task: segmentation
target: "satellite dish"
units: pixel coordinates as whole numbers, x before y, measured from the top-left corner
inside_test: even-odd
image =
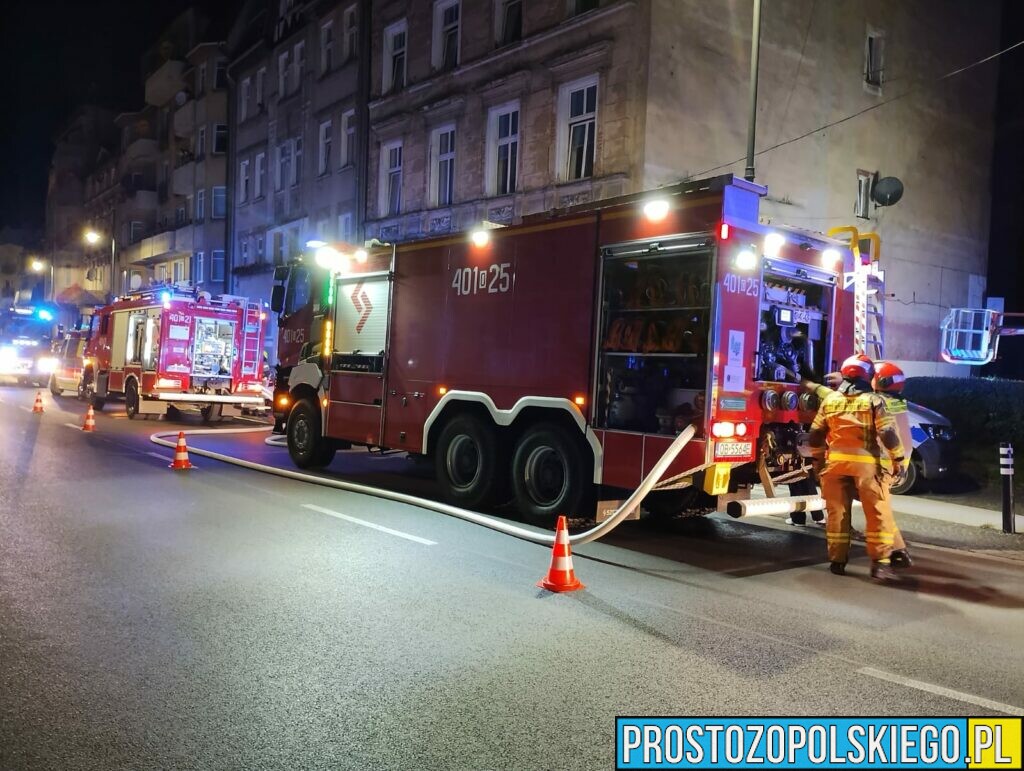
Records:
[[[897,203],[902,197],[904,190],[903,184],[897,177],[885,177],[880,179],[873,185],[871,195],[872,200],[879,206],[889,206]]]
[[[175,104],[179,107],[183,106],[186,102],[188,98],[188,94],[183,90],[178,92],[175,96]]]

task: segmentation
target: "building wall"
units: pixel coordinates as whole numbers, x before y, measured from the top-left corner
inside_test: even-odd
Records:
[[[776,0],[765,4],[762,25],[757,134],[758,151],[871,107],[864,115],[757,157],[757,181],[770,188],[764,214],[781,222],[820,231],[847,224],[882,235],[882,266],[886,272],[886,353],[913,374],[967,374],[967,369],[938,362],[939,325],[949,306],[982,305],[985,286],[996,64],[984,65],[938,84],[938,76],[996,52],[999,39],[998,3],[969,4],[952,0],[907,0],[898,4],[873,0]],[[648,188],[690,176],[743,172],[746,140],[751,4],[720,4],[689,0],[651,0],[648,97],[642,186]],[[854,216],[858,169],[900,178],[906,187],[903,200],[893,207],[871,207],[867,220]],[[885,59],[881,92],[864,87],[865,38],[869,29],[885,33]]]
[[[507,223],[527,214],[633,191],[640,174],[645,56],[639,41],[645,37],[645,3],[628,0],[604,1],[599,9],[572,18],[565,2],[523,2],[522,40],[503,46],[495,40],[497,2],[461,2],[460,59],[453,71],[435,72],[432,59],[433,2],[429,0],[375,2],[372,45],[367,235],[389,240],[403,240],[431,233],[465,230],[485,220]],[[592,177],[574,182],[563,181],[559,161],[557,103],[560,86],[590,75],[598,76],[596,150]],[[488,109],[517,100],[519,104],[519,166],[516,192],[503,196],[489,194],[487,177]],[[431,202],[431,132],[446,123],[455,125],[456,141],[454,204],[441,207]],[[407,87],[393,93],[383,94],[384,30],[403,17],[408,24]],[[403,144],[403,201],[399,216],[388,216],[380,207],[381,147],[399,139]]]

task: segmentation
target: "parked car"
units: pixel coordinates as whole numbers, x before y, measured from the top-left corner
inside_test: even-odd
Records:
[[[79,395],[83,368],[83,357],[86,341],[84,332],[74,331],[66,334],[63,339],[55,342],[52,353],[56,361],[54,369],[49,378],[49,389],[54,396],[59,397],[67,390]]]
[[[907,402],[913,447],[907,475],[903,483],[892,488],[894,494],[907,494],[920,487],[922,480],[936,480],[948,476],[955,467],[957,459],[957,450],[954,430],[949,420],[940,414],[913,402]]]

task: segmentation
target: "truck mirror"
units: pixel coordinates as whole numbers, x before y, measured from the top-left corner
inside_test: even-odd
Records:
[[[271,309],[276,313],[281,313],[284,307],[285,290],[285,286],[281,284],[278,284],[273,287],[271,302]]]

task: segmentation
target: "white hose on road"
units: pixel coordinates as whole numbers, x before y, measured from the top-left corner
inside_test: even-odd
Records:
[[[433,511],[484,526],[511,536],[542,545],[554,545],[554,533],[531,530],[500,519],[447,504],[402,493],[276,467],[245,460],[214,451],[190,447],[188,452],[253,470],[286,478],[377,497]],[[608,534],[632,513],[644,498],[662,478],[673,461],[695,434],[694,426],[689,426],[680,433],[637,488],[611,517],[590,529],[570,537],[570,543],[575,546],[594,541]],[[202,435],[270,431],[271,426],[256,428],[216,429],[198,429],[183,431],[187,435]],[[151,442],[166,447],[175,448],[178,431],[162,431],[150,435]],[[278,447],[271,437],[265,443]],[[167,436],[173,436],[176,440],[168,440]]]

